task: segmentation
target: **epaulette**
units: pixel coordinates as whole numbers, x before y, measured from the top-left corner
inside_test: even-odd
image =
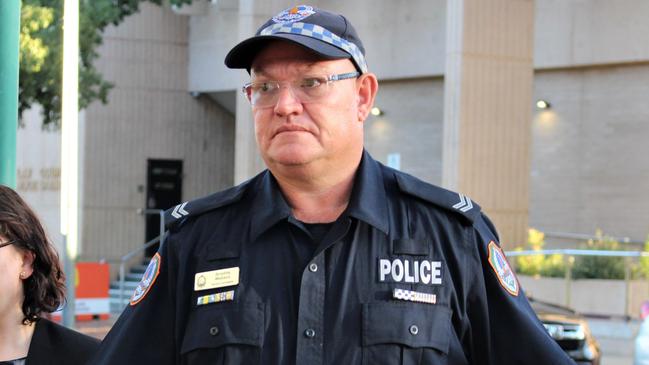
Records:
[[[419,198],[453,212],[460,214],[472,223],[479,218],[481,209],[479,205],[463,194],[451,191],[425,182],[408,174],[400,172],[395,172],[395,176],[399,187],[401,191],[408,194]]]
[[[179,223],[184,221],[193,216],[197,216],[202,214],[228,205],[239,201],[246,189],[247,183],[243,184],[197,199],[181,203],[165,211],[164,216],[165,222],[165,226],[168,230],[176,227]]]

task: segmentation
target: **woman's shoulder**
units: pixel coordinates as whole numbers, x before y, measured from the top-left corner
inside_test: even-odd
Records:
[[[37,331],[40,326],[48,336],[53,344],[58,341],[69,346],[72,342],[78,345],[86,345],[92,347],[98,347],[100,342],[98,339],[89,336],[68,328],[46,319],[40,319],[37,324]]]
[[[43,318],[37,322],[35,330],[30,347],[28,358],[29,361],[34,357],[41,357],[45,351],[51,360],[65,361],[60,363],[73,364],[82,364],[91,358],[98,349],[100,344],[99,340],[68,328],[51,321]],[[74,348],[74,352],[69,350]]]

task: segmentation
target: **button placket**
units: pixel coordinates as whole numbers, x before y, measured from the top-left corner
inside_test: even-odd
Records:
[[[324,356],[323,349],[323,339],[322,335],[324,326],[325,282],[324,258],[325,254],[322,252],[316,256],[303,272],[300,288],[300,294],[298,314],[298,330],[300,332],[297,338],[296,359],[295,363],[303,364],[322,364]]]

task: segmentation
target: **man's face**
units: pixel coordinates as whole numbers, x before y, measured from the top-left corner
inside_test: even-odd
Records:
[[[291,91],[291,84],[306,77],[316,77],[355,72],[355,68],[349,59],[319,61],[315,55],[299,46],[279,41],[272,43],[259,53],[253,62],[251,74],[253,82],[279,81],[282,86],[276,104],[266,107],[253,107],[256,139],[264,160],[270,168],[282,166],[302,166],[322,162],[321,166],[334,166],[359,158],[363,143],[363,123],[358,111],[358,93],[357,82],[354,78],[330,83],[327,87],[328,92],[318,99],[305,102]]]

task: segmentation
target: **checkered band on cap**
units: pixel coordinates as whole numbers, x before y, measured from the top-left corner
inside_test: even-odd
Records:
[[[354,44],[342,38],[323,27],[315,24],[297,22],[295,23],[277,23],[267,27],[260,32],[260,35],[271,35],[280,33],[295,34],[310,37],[325,42],[343,50],[352,56],[362,73],[366,73],[368,71],[366,62],[364,56],[358,47]]]

